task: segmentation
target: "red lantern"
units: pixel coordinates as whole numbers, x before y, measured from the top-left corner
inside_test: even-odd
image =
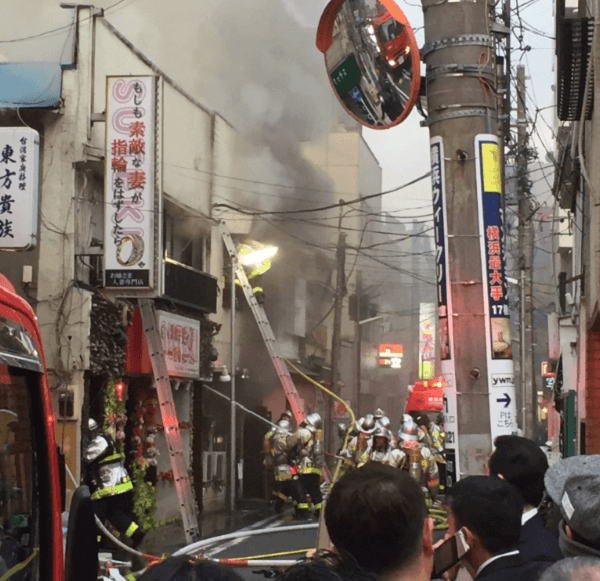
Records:
[[[121,401],[123,400],[123,394],[125,387],[125,386],[124,382],[120,381],[119,381],[115,383],[115,389],[118,400]]]

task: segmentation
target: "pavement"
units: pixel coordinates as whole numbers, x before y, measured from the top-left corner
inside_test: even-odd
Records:
[[[200,540],[227,534],[251,525],[275,514],[273,507],[264,499],[243,499],[239,501],[237,509],[233,514],[226,510],[214,512],[197,516],[200,533]],[[159,556],[165,554],[172,554],[179,549],[188,545],[181,520],[159,526],[156,530],[148,533],[139,549],[144,552]]]

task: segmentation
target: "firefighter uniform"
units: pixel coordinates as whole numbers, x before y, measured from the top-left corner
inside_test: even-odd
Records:
[[[446,462],[445,457],[444,442],[445,436],[436,422],[430,421],[428,428],[429,433],[433,442],[433,447],[432,451],[434,455],[434,459],[437,465],[439,474],[439,492],[444,495],[445,489]]]
[[[322,495],[320,487],[321,465],[322,467],[323,437],[321,427],[322,423],[320,415],[316,412],[308,415],[296,431],[288,437],[287,442],[288,455],[297,465],[300,482],[306,492],[310,495],[315,514],[318,516],[322,507]]]
[[[108,434],[99,431],[99,427],[95,420],[90,419],[89,424],[92,440],[87,447],[84,454],[86,462],[87,483],[90,488],[94,511],[100,520],[107,520],[122,534],[131,540],[134,547],[138,547],[147,532],[135,522],[133,513],[134,503],[133,483],[124,465],[122,454],[117,452],[112,437]]]
[[[277,513],[281,512],[284,503],[288,497],[292,498],[295,509],[295,516],[302,517],[308,514],[309,505],[306,496],[300,483],[297,466],[290,464],[287,453],[287,440],[289,435],[290,423],[286,420],[280,420],[278,423],[278,428],[273,435],[271,440],[272,444],[273,458],[273,471],[275,483],[272,493],[275,498],[275,510]]]
[[[366,451],[362,455],[359,462],[359,466],[369,462],[377,462],[398,468],[404,469],[407,462],[408,456],[405,451],[392,447],[391,443],[393,439],[390,430],[378,426],[373,433],[373,436]]]
[[[355,467],[361,462],[361,458],[368,448],[370,444],[370,438],[376,426],[375,421],[372,416],[368,415],[365,417],[359,419],[356,423],[354,431],[357,433],[355,434],[350,441],[346,449],[342,450],[340,453],[341,456],[350,460]]]

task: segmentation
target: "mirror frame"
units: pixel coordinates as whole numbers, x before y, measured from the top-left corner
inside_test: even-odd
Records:
[[[370,129],[377,130],[389,129],[398,125],[409,115],[419,98],[421,82],[421,63],[420,52],[413,29],[401,8],[392,0],[379,0],[385,7],[394,19],[405,27],[411,44],[411,57],[413,74],[411,81],[411,88],[408,100],[401,115],[390,124],[383,126],[370,125],[347,109],[336,89],[327,68],[327,51],[332,45],[335,20],[342,6],[346,0],[330,0],[321,16],[317,30],[316,43],[317,49],[324,54],[328,78],[333,91],[344,110],[360,124]]]

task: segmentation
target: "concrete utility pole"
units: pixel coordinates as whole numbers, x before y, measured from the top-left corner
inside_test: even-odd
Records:
[[[442,375],[446,381],[445,414],[447,438],[449,484],[468,475],[484,473],[484,465],[492,450],[492,438],[501,433],[510,433],[515,430],[514,378],[510,340],[507,330],[508,312],[503,260],[502,172],[498,142],[495,47],[489,10],[490,3],[485,0],[466,2],[441,2],[437,0],[423,0],[425,43],[421,54],[427,65],[427,120],[422,123],[429,127],[431,142],[432,187],[434,207]]]
[[[533,272],[534,238],[533,218],[534,210],[531,198],[528,176],[528,143],[526,109],[525,70],[523,66],[518,66],[517,71],[517,153],[516,157],[518,185],[518,245],[519,267],[521,271],[521,300],[525,300],[521,310],[523,314],[520,322],[521,328],[521,371],[520,375],[521,387],[521,412],[522,428],[525,436],[531,437],[536,427],[537,391],[535,381],[535,368],[533,348],[534,339],[533,324]]]
[[[337,272],[336,287],[334,303],[334,321],[332,338],[331,361],[331,376],[332,386],[331,388],[334,393],[339,394],[339,383],[340,375],[339,370],[340,366],[341,346],[341,328],[343,299],[345,292],[345,258],[346,236],[346,232],[340,232],[339,236],[336,256],[337,258]],[[328,396],[326,405],[327,415],[324,421],[326,449],[332,452],[335,448],[335,432],[333,428],[333,398]]]

